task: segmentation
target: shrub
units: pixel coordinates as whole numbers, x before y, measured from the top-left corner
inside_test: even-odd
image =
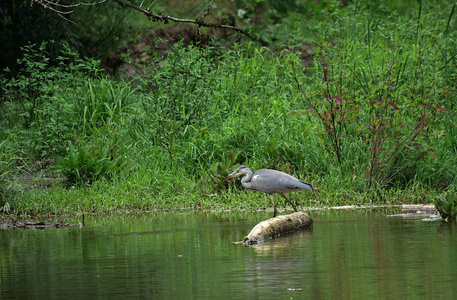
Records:
[[[122,171],[130,171],[134,166],[134,162],[128,160],[126,156],[118,153],[117,144],[111,145],[109,144],[88,146],[87,145],[74,147],[71,143],[68,147],[68,152],[66,156],[57,158],[56,163],[53,167],[54,171],[64,176],[69,185],[74,185],[91,184],[95,181],[104,178],[108,179],[114,174],[120,173]]]
[[[437,197],[435,201],[435,206],[438,211],[440,214],[443,220],[448,221],[457,221],[457,193],[453,192],[447,192]]]

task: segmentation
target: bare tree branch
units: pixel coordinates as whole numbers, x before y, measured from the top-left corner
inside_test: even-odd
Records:
[[[250,34],[244,30],[234,26],[212,23],[207,23],[202,20],[207,16],[210,7],[213,1],[208,6],[202,18],[193,20],[189,19],[181,19],[169,16],[165,16],[161,14],[156,14],[152,13],[149,9],[144,9],[129,2],[121,0],[113,0],[120,4],[131,8],[141,12],[150,18],[153,22],[160,21],[166,24],[170,21],[181,23],[189,23],[194,24],[198,27],[215,28],[222,28],[232,30],[245,35],[252,39]]]
[[[155,14],[150,11],[150,7],[155,3],[155,0],[149,5],[147,9],[141,8],[145,1],[143,0],[139,6],[123,0],[112,0],[122,5],[138,11],[149,17],[154,22],[160,21],[166,24],[171,21],[179,23],[188,23],[196,25],[199,33],[201,36],[200,27],[213,28],[221,28],[229,30],[233,30],[246,36],[252,38],[250,34],[243,29],[233,26],[221,24],[204,22],[204,19],[209,13],[211,7],[212,7],[214,0],[211,1],[204,12],[201,17],[197,16],[196,20],[188,19],[181,19],[169,16],[162,15],[161,13]],[[68,5],[57,2],[49,0],[31,0],[31,5],[35,4],[35,3],[46,9],[56,13],[67,21],[73,23],[73,21],[69,20],[66,16],[74,12],[75,8],[82,5],[86,6],[97,5],[105,2],[107,0],[102,0],[90,3],[84,2],[80,2]]]

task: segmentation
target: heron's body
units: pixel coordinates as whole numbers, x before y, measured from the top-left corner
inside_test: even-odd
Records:
[[[280,171],[268,169],[260,169],[253,173],[252,170],[245,166],[241,166],[236,170],[227,176],[224,180],[234,177],[237,177],[245,174],[241,181],[243,187],[249,190],[263,192],[269,194],[271,200],[273,205],[274,212],[274,216],[276,216],[277,212],[273,197],[273,194],[277,193],[283,197],[287,202],[291,204],[295,211],[297,211],[296,206],[291,202],[287,198],[284,194],[285,193],[293,192],[303,190],[312,190],[313,186],[298,179],[290,175]]]

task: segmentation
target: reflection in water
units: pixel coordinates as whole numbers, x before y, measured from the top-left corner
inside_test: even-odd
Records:
[[[312,273],[311,273],[313,261],[310,256],[310,253],[305,250],[309,247],[309,238],[314,230],[308,229],[275,239],[269,240],[264,243],[251,246],[258,255],[245,261],[244,279],[245,289],[251,291],[249,294],[255,298],[268,298],[301,292],[305,290],[304,282],[311,279]]]
[[[266,255],[274,257],[277,252],[282,255],[284,251],[295,249],[297,247],[302,247],[304,243],[303,237],[304,238],[311,236],[313,229],[311,228],[292,233],[281,237],[268,240],[265,240],[265,242],[254,245],[248,246],[253,248],[260,255]]]
[[[169,299],[178,298],[215,299],[220,297],[265,299],[278,298],[345,299],[358,298],[450,298],[457,293],[457,286],[453,285],[457,278],[457,238],[455,225],[444,225],[440,222],[387,216],[382,212],[339,211],[335,212],[311,212],[315,227],[310,231],[302,231],[250,247],[232,244],[241,239],[259,222],[270,216],[264,213],[218,213],[214,214],[165,212],[138,215],[88,218],[85,228],[33,230],[0,230],[0,298],[62,298],[71,299],[108,297],[113,298],[150,298]]]

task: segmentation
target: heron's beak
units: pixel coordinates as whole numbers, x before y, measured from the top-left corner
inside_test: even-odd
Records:
[[[221,180],[224,181],[231,178],[237,177],[239,174],[238,175],[237,171],[231,173],[226,177]]]

